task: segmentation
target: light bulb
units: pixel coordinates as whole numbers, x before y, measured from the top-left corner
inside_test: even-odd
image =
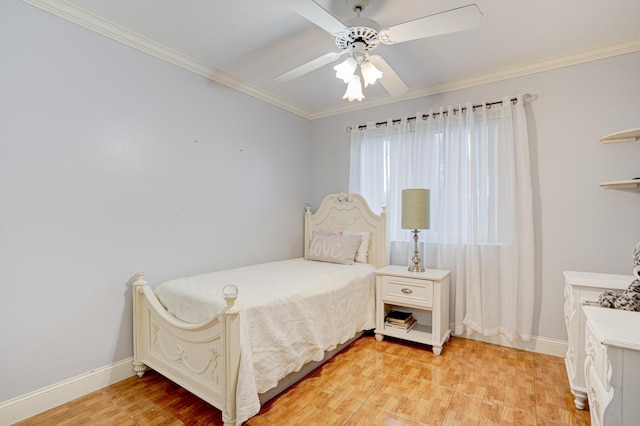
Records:
[[[336,77],[344,81],[344,83],[349,83],[351,80],[357,67],[357,61],[352,57],[350,56],[338,65],[334,66],[333,68],[336,72]]]
[[[356,100],[360,101],[365,98],[362,92],[362,89],[360,77],[354,74],[351,79],[348,83],[346,91],[342,99],[347,99],[350,101]]]

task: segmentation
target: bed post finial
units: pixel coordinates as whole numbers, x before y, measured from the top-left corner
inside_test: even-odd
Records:
[[[226,313],[230,314],[237,313],[238,309],[234,305],[238,295],[238,289],[236,285],[230,284],[225,286],[223,289],[223,296],[227,304]]]
[[[144,279],[145,273],[143,272],[137,272],[139,273],[135,273],[135,281],[133,282],[133,286],[140,286],[147,285],[147,283]]]

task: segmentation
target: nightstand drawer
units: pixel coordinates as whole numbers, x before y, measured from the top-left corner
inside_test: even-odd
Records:
[[[384,300],[394,301],[402,303],[408,303],[419,306],[426,307],[432,307],[433,303],[433,281],[412,279],[408,278],[397,278],[389,276],[383,277],[382,296]]]

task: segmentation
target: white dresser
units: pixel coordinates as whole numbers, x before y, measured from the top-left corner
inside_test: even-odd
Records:
[[[635,312],[588,306],[583,306],[583,310],[586,318],[585,337],[586,360],[584,365],[585,377],[588,394],[591,421],[592,425],[601,426],[610,425],[627,426],[640,424],[640,312]]]
[[[584,409],[587,392],[583,366],[585,361],[584,341],[585,319],[581,306],[589,301],[597,304],[599,295],[606,290],[614,290],[621,291],[627,288],[634,279],[633,275],[618,275],[584,272],[564,271],[565,282],[564,297],[565,297],[564,312],[568,338],[568,348],[565,358],[565,363],[572,393],[575,397],[575,404],[577,408]]]

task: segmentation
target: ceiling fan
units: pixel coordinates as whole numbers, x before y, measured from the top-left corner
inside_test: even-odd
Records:
[[[406,84],[381,56],[368,54],[382,43],[389,45],[434,36],[478,28],[482,14],[477,4],[471,4],[413,20],[382,29],[376,21],[359,15],[368,5],[371,0],[345,0],[357,15],[344,24],[313,0],[279,0],[293,11],[336,37],[336,44],[340,51],[327,53],[276,77],[276,81],[285,82],[290,81],[337,60],[343,56],[348,55],[344,61],[335,67],[337,77],[348,85],[344,98],[350,101],[363,99],[360,76],[355,73],[359,65],[365,87],[385,75],[380,81],[390,95],[397,96],[409,90]]]

